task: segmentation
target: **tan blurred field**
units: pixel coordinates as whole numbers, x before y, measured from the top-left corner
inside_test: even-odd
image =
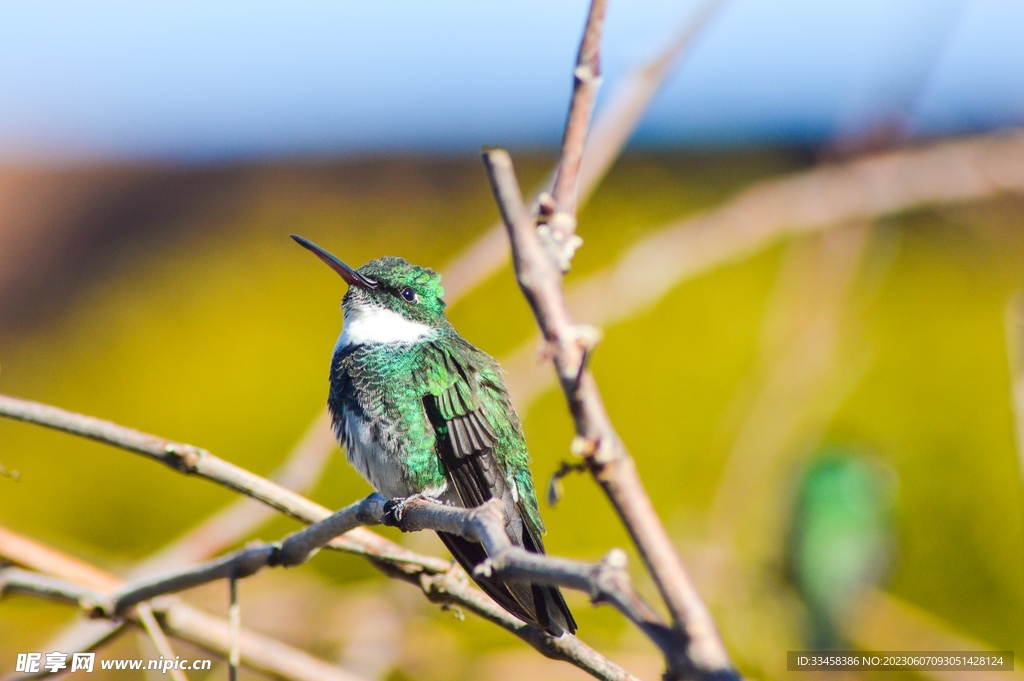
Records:
[[[891,640],[926,634],[971,640],[998,649],[1024,649],[1024,532],[1005,328],[1006,305],[1024,281],[1024,198],[1006,195],[981,202],[920,209],[782,242],[684,281],[655,303],[606,328],[592,363],[612,417],[635,458],[655,504],[710,602],[741,671],[755,679],[784,676],[785,651],[800,648],[803,609],[783,574],[783,542],[794,476],[823,443],[856,446],[898,474],[895,562],[881,599],[865,602],[856,637],[889,625]],[[354,264],[393,254],[440,269],[498,217],[477,159],[394,159],[190,169],[117,168],[0,174],[0,391],[72,409],[194,444],[262,475],[277,466],[325,401],[329,357],[340,325],[340,281],[286,238],[300,232]],[[360,558],[323,552],[302,568],[263,574],[241,586],[243,622],[376,679],[582,678],[572,667],[542,659],[507,633],[467,615],[465,622],[437,609],[407,585],[387,581]],[[0,524],[118,572],[170,541],[234,498],[228,492],[114,449],[0,420],[0,463],[20,479],[0,478]],[[764,150],[711,154],[632,154],[620,161],[580,216],[581,249],[567,285],[608,267],[625,248],[668,223],[719,203],[755,180],[805,168],[813,159],[800,151]],[[543,509],[551,552],[590,560],[630,543],[594,483],[578,475],[567,479],[561,505]],[[507,267],[449,310],[463,336],[502,360],[535,333],[530,313]],[[656,677],[660,664],[653,648],[613,611],[570,596],[582,638],[646,679]],[[52,632],[76,615],[64,607],[11,596],[0,602],[0,674],[12,671],[16,652],[41,649]],[[521,411],[541,489],[568,452],[572,429],[560,394],[550,388]],[[311,497],[337,508],[369,491],[338,453]],[[187,596],[213,612],[226,613],[226,587],[220,583]],[[149,658],[145,642],[126,636],[101,655]],[[540,181],[550,158],[518,160],[525,187]],[[408,545],[444,554],[433,537],[388,535]],[[261,539],[276,539],[295,525],[279,518],[257,531]],[[883,614],[893,604],[917,609],[903,620]]]

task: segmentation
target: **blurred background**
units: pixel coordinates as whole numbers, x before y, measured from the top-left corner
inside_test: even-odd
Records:
[[[614,160],[619,138],[630,143],[604,176],[598,153],[587,156],[595,190],[579,216],[584,244],[565,283],[577,318],[605,329],[592,362],[608,408],[745,676],[785,677],[785,651],[811,647],[921,650],[1024,649],[1024,551],[1018,406],[1024,404],[1024,132],[1024,6],[1004,0],[611,2],[604,41],[604,79],[593,136]],[[353,264],[393,254],[446,272],[454,325],[508,368],[541,489],[569,453],[572,425],[547,368],[538,364],[535,325],[490,228],[498,218],[476,150],[487,143],[511,146],[523,188],[541,187],[556,158],[586,2],[217,2],[5,2],[0,8],[0,392],[54,404],[194,444],[262,475],[279,469],[325,403],[329,359],[340,325],[341,281],[286,237],[300,232]],[[324,552],[298,570],[266,572],[241,584],[243,623],[374,680],[583,678],[573,667],[544,659],[510,635],[469,615],[462,621],[353,556]],[[0,525],[123,575],[232,503],[233,494],[117,450],[0,420]],[[574,475],[557,507],[543,506],[549,552],[590,560],[630,542],[592,481]],[[43,650],[79,616],[70,609],[21,597],[0,600],[0,673],[12,672],[17,651]],[[570,595],[583,639],[643,678],[658,678],[659,655],[620,615]],[[370,491],[334,447],[299,460],[295,485],[326,506],[340,507]],[[156,657],[146,640],[128,634],[103,649],[100,657]],[[225,616],[228,587],[218,583],[185,595],[204,609]],[[235,539],[275,539],[297,525],[273,516]],[[417,550],[445,554],[432,536],[385,534]],[[633,571],[644,593],[655,594],[631,552]]]

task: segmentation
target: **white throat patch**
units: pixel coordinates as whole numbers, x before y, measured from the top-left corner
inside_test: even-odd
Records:
[[[425,324],[408,320],[396,312],[383,308],[366,306],[346,310],[344,314],[344,327],[335,347],[336,350],[349,345],[403,343],[412,343],[431,334],[434,330]]]

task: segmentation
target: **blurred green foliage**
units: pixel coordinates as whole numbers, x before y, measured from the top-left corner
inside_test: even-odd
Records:
[[[232,215],[197,216],[159,249],[126,249],[40,326],[17,332],[0,330],[0,391],[69,408],[198,445],[262,475],[274,469],[325,401],[329,357],[340,325],[341,282],[286,237],[301,232],[355,265],[388,253],[439,269],[497,217],[482,169],[473,160],[433,162],[398,159],[355,173],[293,167],[252,174],[254,182]],[[1024,279],[1023,202],[1005,197],[979,205],[932,209],[880,219],[872,238],[889,246],[870,250],[854,292],[850,326],[867,347],[868,365],[831,420],[823,439],[865,445],[898,473],[897,544],[890,588],[898,595],[945,619],[953,628],[1003,649],[1024,649],[1024,540],[1003,325],[1004,304]],[[608,409],[635,458],[658,510],[682,546],[698,541],[735,424],[729,415],[757,357],[760,327],[785,243],[682,284],[654,306],[611,328],[592,359]],[[0,463],[21,473],[19,482],[0,477],[0,523],[114,570],[159,548],[234,498],[230,492],[178,475],[131,454],[20,424],[0,420]],[[756,179],[807,166],[807,157],[785,151],[713,155],[633,155],[619,163],[580,217],[584,245],[568,282],[609,265],[624,247],[671,220],[714,205]],[[574,475],[558,508],[544,508],[550,552],[592,559],[629,542],[595,484]],[[532,335],[534,322],[507,269],[449,311],[453,322],[467,338],[500,359]],[[20,597],[0,601],[0,671],[10,670],[16,651],[38,648],[69,610]],[[568,454],[571,426],[559,394],[550,390],[523,415],[539,487]],[[438,613],[436,622],[454,633],[464,656],[520,645],[513,637],[470,617],[463,623]],[[571,599],[584,639],[609,649],[632,639],[618,614]],[[338,454],[312,497],[336,508],[369,491]],[[384,579],[359,558],[323,552],[306,568],[341,586]],[[532,157],[518,166],[525,187],[541,179],[548,161]],[[279,518],[257,532],[268,540],[290,530],[295,523]],[[401,678],[420,678],[415,669],[403,669]]]

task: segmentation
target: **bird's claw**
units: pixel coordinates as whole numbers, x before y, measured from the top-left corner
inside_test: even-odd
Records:
[[[399,526],[407,505],[412,501],[417,500],[423,500],[441,504],[439,500],[424,493],[417,493],[409,496],[393,498],[387,501],[384,506],[384,511],[382,520],[384,525],[393,526]]]

